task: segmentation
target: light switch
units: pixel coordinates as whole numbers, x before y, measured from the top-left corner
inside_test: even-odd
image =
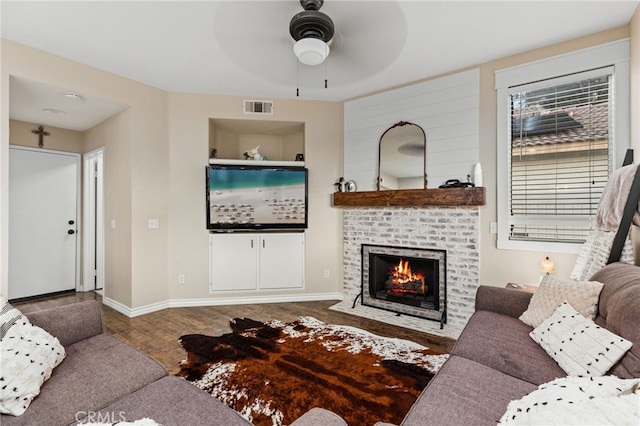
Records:
[[[151,229],[158,229],[159,227],[159,220],[157,219],[149,219],[148,222],[148,228]]]
[[[111,219],[110,224],[112,229],[116,229],[116,221],[115,219]]]

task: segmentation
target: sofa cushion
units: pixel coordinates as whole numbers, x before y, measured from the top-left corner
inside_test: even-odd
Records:
[[[603,376],[630,348],[632,343],[597,325],[592,321],[579,314],[568,302],[563,302],[550,317],[532,331],[530,335],[559,365],[569,376]]]
[[[602,282],[590,281],[579,282],[559,279],[546,274],[539,287],[533,295],[527,309],[520,317],[523,322],[533,327],[537,327],[554,312],[560,303],[566,300],[579,312],[587,318],[594,319],[596,314],[599,295],[603,286]]]
[[[633,346],[613,368],[609,373],[622,378],[640,378],[640,325],[640,308],[640,267],[623,263],[613,263],[598,271],[591,279],[603,282],[605,285],[600,295],[599,310],[595,323],[632,342]]]
[[[504,373],[537,385],[556,379],[567,375],[549,355],[530,338],[529,334],[533,329],[516,318],[488,311],[478,311],[473,314],[454,347],[452,354],[469,359]]]
[[[40,392],[42,384],[50,378],[53,370],[65,358],[65,350],[58,340],[41,328],[33,325],[29,321],[22,313],[3,300],[0,315],[0,372],[0,413],[19,416],[25,412],[33,400]]]
[[[75,421],[83,413],[96,411],[117,400],[166,375],[166,370],[158,363],[143,353],[111,336],[105,334],[101,334],[66,347],[67,357],[54,371],[51,377],[42,387],[40,395],[34,400],[28,410],[20,417],[2,416],[2,426],[15,424],[36,425],[68,424]]]
[[[87,417],[75,419],[80,424],[98,420],[112,422],[132,421],[147,417],[164,426],[179,425],[205,425],[246,426],[251,424],[236,412],[208,394],[185,380],[174,376],[167,376],[118,400],[96,412],[88,413]]]
[[[451,356],[445,363],[437,374],[430,382],[402,422],[402,426],[443,425],[495,425],[505,412],[510,401],[524,396],[535,390],[538,386],[502,373],[468,359],[455,356]]]
[[[65,347],[72,344],[99,334],[103,333],[102,316],[100,305],[96,300],[89,300],[88,301],[78,302],[71,305],[65,305],[51,308],[26,314],[31,323],[42,328],[59,339],[60,343]]]

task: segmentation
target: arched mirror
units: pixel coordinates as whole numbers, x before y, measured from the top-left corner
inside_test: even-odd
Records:
[[[422,189],[427,188],[426,163],[426,136],[422,127],[410,122],[400,121],[385,131],[380,138],[379,145],[379,162],[377,188],[379,190]]]

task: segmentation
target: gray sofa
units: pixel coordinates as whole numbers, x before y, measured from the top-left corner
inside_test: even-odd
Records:
[[[18,425],[62,425],[84,423],[114,423],[149,418],[164,426],[177,425],[206,425],[245,426],[250,424],[236,412],[183,379],[169,375],[162,365],[138,350],[103,332],[102,312],[97,301],[88,301],[46,310],[26,315],[32,323],[44,329],[57,338],[66,349],[66,359],[55,368],[51,377],[43,385],[40,393],[22,416],[1,415],[0,422],[3,426]],[[294,422],[295,426],[314,425],[346,425],[341,418],[330,412],[317,408],[309,411]]]
[[[458,340],[449,358],[428,385],[404,419],[401,425],[495,425],[506,411],[508,403],[536,390],[542,384],[567,375],[547,353],[530,338],[531,327],[517,319],[527,308],[532,294],[512,289],[482,286],[478,290],[476,298],[476,309]],[[622,378],[640,378],[640,267],[622,263],[616,263],[607,266],[593,276],[592,280],[604,283],[599,299],[596,323],[633,343],[633,348],[608,372]]]
[[[164,368],[148,356],[103,332],[100,306],[95,302],[84,302],[27,315],[32,323],[43,328],[58,338],[66,348],[67,357],[55,370],[25,414],[19,417],[1,416],[1,425],[62,425],[100,421],[111,423],[148,417],[164,425],[249,425],[247,421],[218,401],[182,379],[168,375]],[[476,311],[463,331],[448,359],[417,400],[401,425],[495,425],[505,412],[510,401],[521,398],[543,384],[566,374],[528,335],[532,328],[517,319],[528,307],[532,294],[510,289],[480,286],[476,299]],[[605,267],[591,278],[603,283],[596,323],[633,342],[634,346],[610,372],[622,378],[640,378],[640,267],[619,263]],[[313,409],[294,422],[294,426],[315,425],[347,425],[341,418],[325,410]]]

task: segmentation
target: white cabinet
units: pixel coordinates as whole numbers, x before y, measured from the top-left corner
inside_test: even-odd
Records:
[[[210,290],[257,290],[258,264],[258,253],[256,236],[243,234],[225,234],[217,235],[210,236]]]
[[[210,234],[210,291],[217,291],[300,289],[304,287],[304,233],[254,233],[250,234],[234,233],[232,234]]]

